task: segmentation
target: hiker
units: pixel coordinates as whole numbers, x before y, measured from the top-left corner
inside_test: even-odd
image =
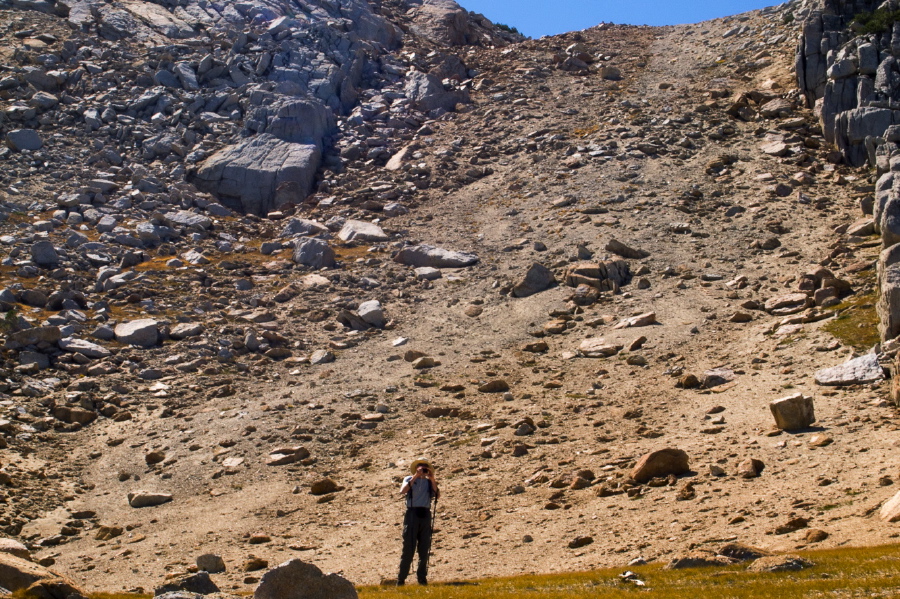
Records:
[[[419,585],[427,585],[427,572],[433,529],[431,506],[432,498],[436,502],[440,495],[433,467],[427,459],[417,459],[410,466],[411,475],[404,478],[400,491],[401,496],[405,496],[407,509],[405,514],[403,528],[403,546],[397,585],[402,587],[409,573],[414,553],[418,550],[419,561],[416,573]]]

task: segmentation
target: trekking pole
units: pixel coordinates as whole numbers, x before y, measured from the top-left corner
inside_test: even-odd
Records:
[[[432,541],[430,546],[428,555],[426,557],[426,571],[427,573],[430,563],[430,558],[433,551],[434,542],[433,541],[433,536],[436,519],[437,498],[436,495],[433,499],[433,505],[431,523],[431,527]]]

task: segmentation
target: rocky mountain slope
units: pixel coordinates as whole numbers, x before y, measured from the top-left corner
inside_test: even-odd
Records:
[[[225,592],[251,591],[265,568],[295,556],[364,584],[395,574],[403,506],[395,492],[408,463],[422,454],[436,460],[443,489],[431,578],[435,580],[663,560],[732,540],[771,549],[887,542],[898,533],[877,511],[895,492],[897,429],[882,366],[892,349],[866,354],[877,341],[875,263],[881,243],[863,212],[873,204],[874,175],[842,161],[792,71],[798,37],[807,33],[817,5],[796,3],[690,26],[655,28],[606,25],[538,40],[523,40],[446,1],[207,3],[76,3],[17,0],[4,7],[0,124],[8,144],[2,159],[5,341],[0,460],[0,528],[29,546],[35,558],[89,590],[145,590],[193,569],[200,554],[218,553],[227,567],[212,577]],[[640,456],[663,447],[675,460],[650,473]],[[784,409],[769,402],[799,393]]]

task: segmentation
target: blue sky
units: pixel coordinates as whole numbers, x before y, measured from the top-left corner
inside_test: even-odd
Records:
[[[560,0],[553,2],[546,0],[456,0],[459,4],[468,10],[483,14],[492,21],[515,27],[524,34],[534,38],[588,28],[604,21],[619,24],[650,25],[666,25],[698,22],[779,4],[778,0]]]

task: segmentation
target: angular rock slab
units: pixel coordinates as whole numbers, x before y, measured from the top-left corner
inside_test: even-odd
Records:
[[[348,220],[339,232],[338,237],[345,242],[354,241],[377,242],[389,241],[389,237],[380,226],[370,222],[354,220]]]
[[[114,330],[116,340],[123,344],[134,345],[142,347],[150,347],[157,344],[159,335],[158,324],[156,320],[152,319],[140,319],[138,320],[117,324]]]
[[[872,353],[848,361],[843,364],[829,368],[820,370],[815,373],[815,382],[820,385],[827,386],[837,386],[872,383],[885,379],[884,370],[878,361],[877,354]]]
[[[292,559],[268,571],[262,578],[254,593],[254,599],[358,599],[358,595],[354,586],[350,581],[336,574],[324,575],[320,569],[314,565],[306,563],[298,559]]]
[[[72,353],[78,353],[90,359],[101,359],[111,356],[111,351],[104,347],[85,340],[73,338],[67,338],[59,341],[59,347],[64,351]]]
[[[263,215],[277,208],[275,191],[283,184],[292,182],[304,197],[312,191],[316,171],[321,161],[321,152],[315,145],[287,142],[265,132],[245,142],[223,148],[208,158],[190,178],[197,187],[217,195],[225,206],[242,212]]]
[[[545,266],[539,263],[533,263],[527,272],[523,280],[513,287],[511,295],[518,298],[522,298],[530,296],[555,286],[557,282],[552,272]]]
[[[41,148],[43,144],[42,140],[38,132],[33,129],[15,129],[7,133],[6,138],[6,143],[9,148],[15,151],[23,151],[21,150],[35,151]]]
[[[440,268],[456,268],[467,267],[475,264],[480,260],[476,254],[443,249],[428,245],[417,245],[404,248],[394,255],[393,260],[398,263],[419,268],[423,267]]]
[[[677,475],[689,472],[689,458],[686,452],[680,449],[666,448],[645,454],[637,463],[630,474],[631,478],[640,483],[644,483],[655,477],[667,476],[671,474]]]
[[[778,428],[788,431],[804,429],[812,425],[815,420],[814,405],[813,398],[799,393],[771,401],[769,406]]]
[[[606,342],[605,338],[599,337],[583,340],[578,349],[579,354],[585,357],[592,358],[600,358],[613,356],[623,349],[623,345]]]

